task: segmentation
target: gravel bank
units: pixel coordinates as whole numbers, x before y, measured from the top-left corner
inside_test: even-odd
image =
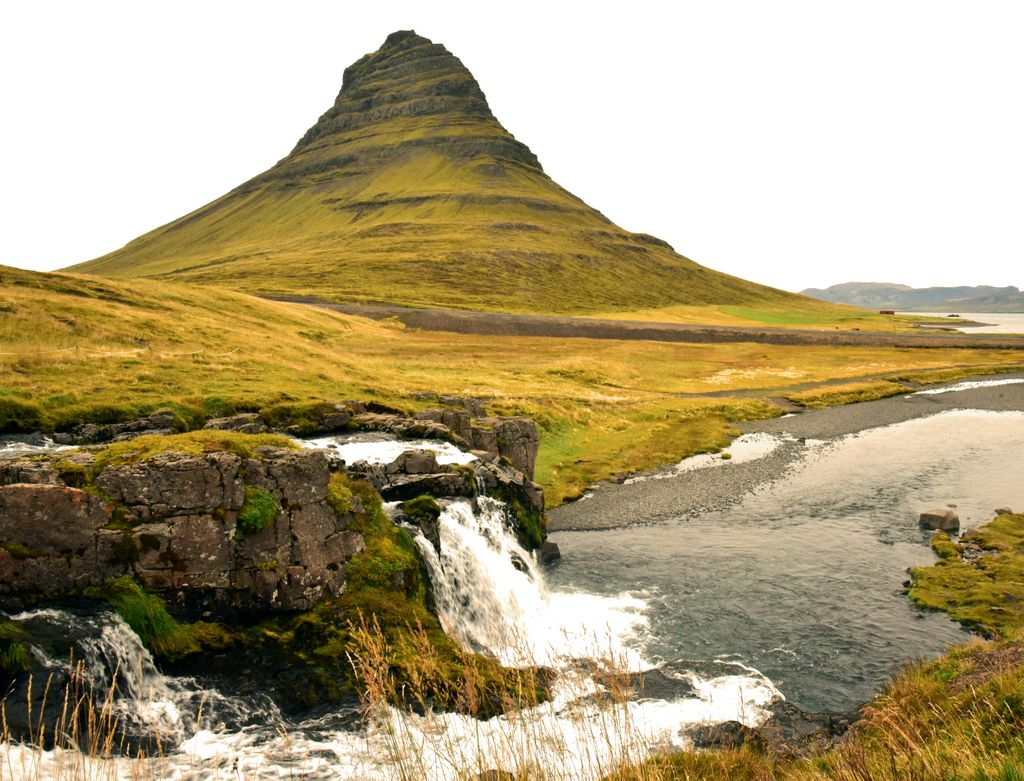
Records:
[[[751,422],[738,426],[747,433],[762,432],[784,438],[783,443],[767,456],[743,463],[722,462],[718,465],[658,479],[645,480],[622,485],[602,484],[586,498],[551,510],[548,515],[550,531],[609,529],[641,523],[655,523],[677,517],[725,508],[739,501],[745,495],[784,476],[788,468],[809,453],[814,443],[801,440],[828,440],[876,427],[894,424],[954,409],[977,409],[999,411],[1024,411],[1024,383],[958,390],[939,394],[911,394],[820,410],[814,410],[775,419]],[[991,380],[1024,379],[1024,373],[970,378],[969,382]],[[664,475],[672,470],[668,467],[648,474]],[[955,387],[958,382],[928,389]]]
[[[671,323],[546,315],[536,315],[456,310],[419,309],[382,304],[378,305],[344,304],[324,302],[312,297],[296,296],[262,296],[267,299],[309,305],[373,319],[395,317],[409,327],[426,330],[487,335],[634,340],[693,343],[746,342],[792,345],[860,345],[921,348],[954,347],[977,349],[1024,349],[1024,337],[993,334],[971,335],[930,331],[915,333],[882,333],[858,331],[799,329],[765,326],[730,326]]]

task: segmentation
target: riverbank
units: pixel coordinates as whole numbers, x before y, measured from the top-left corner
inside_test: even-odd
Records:
[[[759,488],[783,477],[789,468],[804,458],[822,441],[828,441],[869,429],[903,422],[950,410],[966,408],[993,411],[1024,411],[1024,373],[975,377],[968,382],[953,382],[893,397],[823,409],[808,410],[778,418],[736,424],[745,433],[765,434],[778,439],[777,446],[767,455],[741,463],[732,463],[728,460],[705,468],[679,472],[672,466],[636,475],[623,484],[602,483],[580,500],[549,510],[549,532],[618,528],[637,523],[653,523],[728,507]],[[977,384],[1019,379],[1019,383]]]

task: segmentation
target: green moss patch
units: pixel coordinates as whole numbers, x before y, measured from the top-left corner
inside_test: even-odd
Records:
[[[948,534],[943,531],[936,531],[933,535],[931,542],[932,549],[940,559],[949,560],[954,560],[959,558],[962,553],[962,547],[952,541]]]
[[[352,493],[347,484],[345,476],[340,473],[336,473],[331,476],[327,490],[327,502],[339,517],[346,515],[351,511],[351,503]]]
[[[39,558],[44,555],[43,551],[27,546],[17,541],[9,541],[0,546],[13,556],[14,558],[19,560]]]
[[[963,547],[953,544],[946,535],[944,540],[937,534],[933,546],[942,559],[933,566],[914,568],[911,572],[910,599],[920,606],[946,612],[953,619],[969,627],[990,635],[1012,634],[1024,630],[1024,515],[999,516],[981,528],[970,540],[986,552],[971,563],[963,560]]]
[[[442,509],[436,500],[432,495],[424,494],[413,499],[402,502],[401,507],[402,512],[407,516],[417,519],[422,519],[430,521],[436,521],[440,516]]]
[[[546,520],[543,513],[525,502],[513,485],[503,486],[499,485],[494,494],[495,498],[499,499],[505,503],[510,516],[510,520],[514,525],[519,544],[527,550],[535,550],[541,547],[546,537]]]
[[[110,445],[98,453],[93,468],[94,475],[109,466],[146,461],[164,453],[175,452],[190,455],[198,455],[215,452],[228,452],[244,458],[253,458],[256,448],[268,446],[297,449],[297,445],[286,436],[271,434],[256,435],[214,430],[201,430],[173,435],[147,435],[123,442]]]
[[[129,576],[123,576],[102,586],[86,589],[84,595],[90,598],[106,601],[111,605],[138,636],[145,646],[159,659],[174,660],[209,649],[222,647],[230,642],[229,633],[220,625],[204,622],[189,624],[180,624],[170,615],[161,599],[145,590]]]
[[[244,485],[244,501],[237,520],[236,529],[241,535],[251,535],[262,531],[271,525],[281,510],[280,502],[269,492],[253,485]]]

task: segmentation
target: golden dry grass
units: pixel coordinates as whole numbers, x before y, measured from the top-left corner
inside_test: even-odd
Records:
[[[260,406],[280,400],[307,401],[370,398],[411,410],[431,405],[415,396],[428,392],[484,398],[495,413],[521,413],[536,418],[542,430],[538,475],[554,504],[616,471],[642,470],[727,444],[733,422],[779,412],[764,399],[792,394],[835,379],[879,378],[929,371],[982,367],[986,371],[1024,363],[1024,352],[754,344],[696,344],[451,334],[412,330],[392,321],[373,321],[300,305],[267,301],[236,292],[153,281],[118,282],[80,276],[34,273],[0,267],[0,428],[122,419],[174,402],[213,412],[231,404]]]

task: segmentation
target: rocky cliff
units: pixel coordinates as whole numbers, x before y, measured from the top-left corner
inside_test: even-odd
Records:
[[[460,432],[483,445],[473,466],[441,466],[430,452],[411,449],[389,464],[343,463],[324,450],[299,449],[285,437],[229,430],[266,427],[258,415],[210,420],[207,430],[185,434],[145,434],[144,424],[163,426],[162,414],[119,426],[116,436],[132,433],[133,439],[108,446],[0,461],[0,593],[9,605],[26,596],[34,600],[76,593],[126,574],[188,615],[307,610],[325,598],[339,596],[346,584],[346,563],[366,547],[362,535],[352,529],[354,515],[365,512],[360,499],[344,486],[340,476],[362,479],[388,500],[409,500],[420,496],[471,497],[482,490],[506,500],[509,510],[508,522],[527,547],[538,548],[544,541],[543,493],[513,462],[532,472],[537,440],[534,424],[526,419],[489,419],[480,427],[463,412],[432,410],[415,420],[392,412],[370,412],[364,404],[328,405],[311,419],[316,430],[338,425],[461,442],[462,437],[438,419],[447,419]],[[88,437],[112,433],[91,427]]]
[[[331,475],[323,452],[258,446],[249,457],[221,451],[196,455],[169,451],[140,462],[103,467],[81,488],[67,484],[96,468],[96,455],[88,453],[47,461],[15,461],[0,468],[0,532],[0,593],[60,596],[131,573],[143,587],[183,606],[204,605],[207,609],[304,610],[327,596],[337,596],[344,586],[345,563],[363,548],[362,536],[349,530],[350,508],[333,506],[328,498]],[[26,474],[30,462],[35,473]]]

